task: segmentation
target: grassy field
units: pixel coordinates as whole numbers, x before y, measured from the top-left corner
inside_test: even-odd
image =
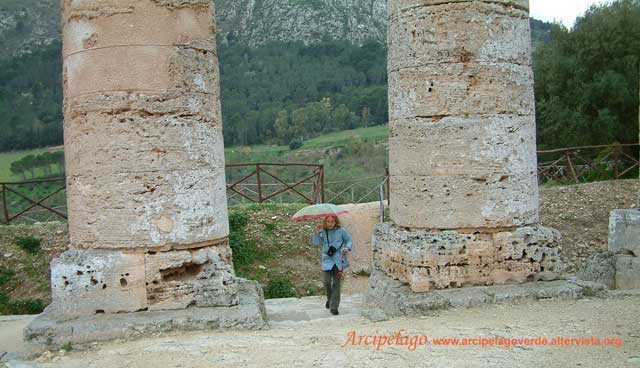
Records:
[[[21,177],[13,175],[10,170],[11,164],[12,163],[28,155],[34,155],[41,154],[48,151],[53,152],[62,150],[62,147],[53,147],[49,148],[42,148],[30,150],[22,151],[4,152],[0,153],[0,182],[14,181],[18,181],[23,179]],[[36,175],[43,174],[43,172],[36,171]]]
[[[368,139],[376,141],[387,141],[389,132],[387,125],[383,125],[366,128],[361,128],[357,129],[332,133],[320,136],[306,141],[302,147],[304,149],[325,148],[339,146],[343,146],[349,143],[354,138]]]
[[[295,151],[291,151],[288,146],[263,145],[246,147],[229,147],[225,149],[225,155],[227,162],[231,163],[246,162],[286,162],[292,162],[308,161],[312,158],[303,151],[325,149],[332,147],[342,147],[348,145],[353,138],[368,139],[378,142],[387,140],[388,134],[388,126],[374,126],[376,127],[363,128],[333,133],[324,135],[311,139],[307,140],[301,148]],[[21,177],[17,177],[10,172],[11,163],[18,160],[27,155],[31,154],[35,155],[40,154],[46,151],[59,151],[63,147],[53,147],[22,151],[0,153],[0,182],[21,180]],[[315,158],[316,161],[322,158]]]
[[[388,131],[386,125],[327,134],[306,141],[302,147],[296,150],[290,150],[288,146],[271,146],[265,145],[245,147],[228,147],[225,151],[226,163],[255,163],[260,162],[321,164],[325,167],[326,199],[339,203],[344,203],[362,199],[375,200],[378,192],[371,191],[382,179],[388,160],[386,146]],[[16,152],[0,153],[0,182],[15,182],[23,179],[12,174],[9,170],[11,163],[29,154],[39,154],[48,150],[61,150],[62,146],[53,148]],[[310,167],[269,167],[268,172],[291,184],[313,173]],[[41,198],[56,190],[61,184],[32,184],[13,187],[31,198]],[[15,214],[28,207],[31,203],[10,193],[8,200],[10,213]],[[245,168],[228,168],[227,173],[227,181],[231,183],[241,179],[254,170],[254,166]],[[274,193],[283,187],[265,174],[261,181],[266,185],[265,196]],[[52,206],[62,206],[65,202],[64,192],[45,203]],[[289,202],[303,199],[296,194],[288,193],[277,198],[278,201]],[[311,196],[313,183],[309,182],[297,188]],[[245,183],[248,189],[255,189],[255,177]],[[231,204],[235,203],[235,199],[230,198]],[[360,180],[355,185],[352,180]],[[35,174],[42,175],[42,171]]]
[[[292,152],[288,146],[264,145],[244,147],[230,147],[225,150],[225,157],[228,163],[249,162],[285,162],[281,159],[285,157],[291,160],[286,162],[299,162],[295,157],[306,158],[305,151],[312,150],[316,150],[347,146],[352,140],[358,138],[378,142],[388,140],[388,126],[384,125],[366,128],[362,128],[332,133],[319,136],[305,141],[302,147]]]

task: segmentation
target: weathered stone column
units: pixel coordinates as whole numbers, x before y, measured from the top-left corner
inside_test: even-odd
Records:
[[[556,269],[558,232],[538,227],[538,197],[534,102],[528,0],[458,0],[445,2],[436,0],[389,0],[389,66],[391,218],[394,224],[379,225],[375,237],[375,265],[388,276],[409,284],[413,291],[533,279],[538,272]]]
[[[48,322],[104,314],[144,311],[183,310],[189,307],[232,307],[240,304],[239,292],[245,282],[235,277],[229,248],[224,153],[220,104],[218,60],[216,55],[214,10],[212,0],[62,0],[63,28],[65,143],[70,240],[70,249],[51,263],[52,302],[46,313],[46,318],[36,322],[26,333],[28,339],[41,340],[48,335],[57,335],[56,342],[87,340],[131,336],[131,330],[152,332],[169,327],[197,327],[235,325],[231,312],[225,323],[206,320],[212,316],[205,311],[187,316],[153,314],[133,321],[103,322],[104,332],[97,321],[90,331],[77,332],[77,328]],[[150,323],[153,327],[140,327],[135,323]],[[181,322],[172,322],[172,318],[182,318]]]

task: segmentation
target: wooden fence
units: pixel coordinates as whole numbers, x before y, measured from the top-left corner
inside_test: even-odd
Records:
[[[382,197],[389,199],[391,191],[388,170],[382,175],[343,181],[325,182],[325,171],[323,165],[290,163],[245,163],[227,165],[227,191],[229,203],[274,203],[277,197],[281,202],[328,203],[360,203],[364,201],[374,201]],[[597,180],[619,179],[631,176],[637,178],[636,169],[640,169],[640,160],[636,157],[640,144],[616,144],[618,145],[590,146],[538,151],[538,176],[541,183],[552,181],[575,183]],[[2,209],[0,222],[9,223],[21,218],[39,221],[47,214],[66,219],[66,201],[63,197],[65,187],[65,178],[56,178],[6,183],[0,183],[0,190]],[[48,184],[48,192],[38,196],[33,187]],[[299,175],[294,175],[297,169]],[[53,204],[46,203],[53,200]]]
[[[65,190],[66,188],[66,182],[65,178],[54,178],[52,179],[42,179],[26,181],[6,183],[0,183],[1,198],[2,204],[2,222],[7,224],[21,217],[25,217],[29,214],[31,215],[44,212],[58,216],[67,220],[67,215],[63,210],[62,206],[58,206],[46,204],[46,202]],[[24,193],[26,191],[35,192],[32,190],[28,190],[42,185],[53,186],[57,187],[44,194],[39,198],[32,198],[33,194]],[[39,207],[44,211],[33,211]],[[35,221],[39,220],[36,218],[31,218]],[[66,199],[63,200],[66,205]]]
[[[325,201],[325,188],[324,184],[325,174],[323,165],[290,163],[245,163],[241,164],[230,164],[226,166],[228,180],[233,182],[227,185],[228,201],[232,202],[238,202],[238,198],[253,203],[263,203],[272,202],[275,197],[282,197],[286,194],[292,194],[298,202],[309,203],[320,203]],[[301,177],[292,179],[290,174],[288,180],[280,176],[273,170],[284,169],[290,171],[299,171]],[[241,179],[233,180],[234,171],[240,172]]]
[[[588,146],[538,151],[539,162],[538,169],[538,176],[541,183],[552,181],[579,183],[585,181],[620,179],[628,177],[631,172],[635,173],[634,169],[640,168],[640,162],[636,155],[640,144],[618,144],[616,145]]]

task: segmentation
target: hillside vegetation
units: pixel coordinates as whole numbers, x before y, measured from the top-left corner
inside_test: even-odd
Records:
[[[223,116],[226,145],[254,145],[259,144],[298,145],[313,137],[336,131],[386,124],[388,119],[386,78],[386,2],[381,0],[331,1],[327,0],[273,1],[216,1],[219,28],[218,37]],[[20,2],[11,0],[0,5],[0,46],[7,50],[0,59],[0,124],[0,152],[62,145],[62,123],[61,50],[58,1],[46,0],[39,2],[31,0]],[[535,44],[548,39],[549,25],[532,19]]]
[[[353,43],[328,32],[318,42],[307,44],[301,41],[272,41],[252,47],[242,42],[230,40],[221,31],[219,38],[223,119],[225,126],[225,140],[228,145],[283,144],[297,145],[305,140],[329,132],[387,123],[386,45],[374,42]],[[640,53],[640,0],[619,0],[612,3],[593,7],[577,23],[574,29],[568,30],[559,25],[551,26],[532,21],[533,37],[536,47],[534,58],[538,137],[540,148],[555,148],[588,144],[633,143],[638,139],[637,109],[638,103],[638,76]],[[4,118],[0,122],[0,151],[32,148],[62,144],[61,111],[60,43],[56,41],[31,53],[0,63],[0,112]]]

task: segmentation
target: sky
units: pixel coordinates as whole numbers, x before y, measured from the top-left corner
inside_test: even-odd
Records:
[[[530,15],[534,18],[548,22],[558,21],[565,25],[568,28],[572,28],[577,17],[583,15],[588,8],[593,4],[609,3],[613,0],[530,0]]]

